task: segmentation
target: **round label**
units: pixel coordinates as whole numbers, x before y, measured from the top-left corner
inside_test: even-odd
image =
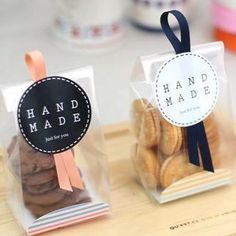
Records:
[[[18,107],[18,122],[21,133],[29,145],[37,151],[45,153],[58,153],[71,148],[81,140],[87,131],[91,120],[91,107],[89,99],[84,90],[76,83],[64,77],[55,76],[53,77],[48,77],[32,84],[24,93],[20,100]]]
[[[155,80],[155,94],[158,107],[162,115],[167,121],[176,126],[185,127],[193,125],[198,123],[205,119],[212,111],[216,104],[219,92],[219,84],[216,72],[211,63],[204,57],[200,55],[192,53],[183,53],[175,56],[163,64],[157,74]]]

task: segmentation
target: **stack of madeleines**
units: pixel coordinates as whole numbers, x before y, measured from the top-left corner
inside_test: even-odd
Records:
[[[133,130],[137,140],[137,142],[133,147],[132,153],[131,155],[133,164],[140,181],[145,188],[152,189],[158,189],[156,188],[164,189],[180,179],[198,172],[202,171],[202,168],[189,163],[188,158],[188,154],[186,146],[186,138],[185,129],[180,127],[175,126],[166,121],[160,114],[157,109],[149,102],[145,98],[133,100],[131,114],[132,118]],[[203,121],[213,161],[215,168],[219,163],[218,155],[219,139],[219,131],[217,122],[213,113]]]
[[[71,205],[78,204],[91,201],[87,190],[80,190],[76,189],[72,192],[60,189],[57,177],[57,174],[53,155],[41,153],[31,148],[26,142],[21,135],[16,136],[18,137],[13,137],[12,141],[8,148],[8,152],[9,156],[8,160],[10,169],[11,169],[17,184],[21,183],[22,187],[23,197],[25,206],[29,209],[34,216],[39,217],[48,213],[55,210],[66,207]]]

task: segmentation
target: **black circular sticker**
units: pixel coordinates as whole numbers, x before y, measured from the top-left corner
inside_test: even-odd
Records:
[[[88,130],[91,119],[91,105],[88,97],[84,90],[76,83],[69,79],[57,76],[48,77],[32,84],[23,94],[19,103],[17,113],[20,130],[27,143],[36,150],[45,153],[59,153],[71,148],[80,141]]]

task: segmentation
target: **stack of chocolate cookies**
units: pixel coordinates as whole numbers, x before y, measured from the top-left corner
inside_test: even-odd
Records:
[[[77,204],[88,202],[91,201],[87,190],[83,190],[76,189],[72,192],[60,189],[57,177],[57,174],[54,159],[52,155],[39,152],[30,147],[26,142],[21,135],[17,135],[19,136],[13,138],[11,143],[8,149],[9,157],[9,161],[11,169],[18,182],[22,184],[23,197],[25,206],[28,208],[35,217],[39,217],[48,213],[52,211],[72,205]]]

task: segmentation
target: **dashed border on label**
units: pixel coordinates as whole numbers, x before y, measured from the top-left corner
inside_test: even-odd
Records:
[[[155,81],[155,95],[157,100],[157,104],[160,111],[164,118],[169,122],[177,126],[182,127],[187,127],[198,123],[205,119],[212,111],[214,108],[217,102],[217,100],[219,93],[219,83],[217,75],[215,70],[210,61],[201,55],[193,53],[182,53],[176,55],[164,63],[161,67],[157,74]],[[158,80],[160,79],[160,75],[164,68],[171,62],[176,59],[181,57],[185,57],[186,56],[192,56],[197,57],[203,60],[208,64],[211,69],[213,73],[216,84],[216,93],[214,97],[214,99],[211,106],[206,113],[197,119],[193,121],[185,123],[182,123],[174,121],[174,120],[167,116],[167,115],[161,106],[160,101],[160,99],[158,95]]]
[[[92,113],[91,112],[91,105],[88,97],[84,90],[76,83],[73,81],[67,78],[59,76],[51,76],[38,81],[33,84],[25,91],[20,100],[17,111],[17,118],[20,130],[24,138],[31,147],[40,152],[51,154],[54,154],[62,152],[67,150],[71,148],[77,144],[83,137],[86,133],[89,127],[91,120]],[[72,85],[77,88],[84,98],[87,106],[88,111],[88,115],[85,126],[82,132],[78,138],[74,142],[67,146],[61,149],[58,149],[53,151],[49,151],[39,148],[36,146],[27,138],[23,129],[20,115],[22,104],[25,98],[30,91],[36,86],[40,84],[52,80],[59,80],[64,81],[71,84]]]

